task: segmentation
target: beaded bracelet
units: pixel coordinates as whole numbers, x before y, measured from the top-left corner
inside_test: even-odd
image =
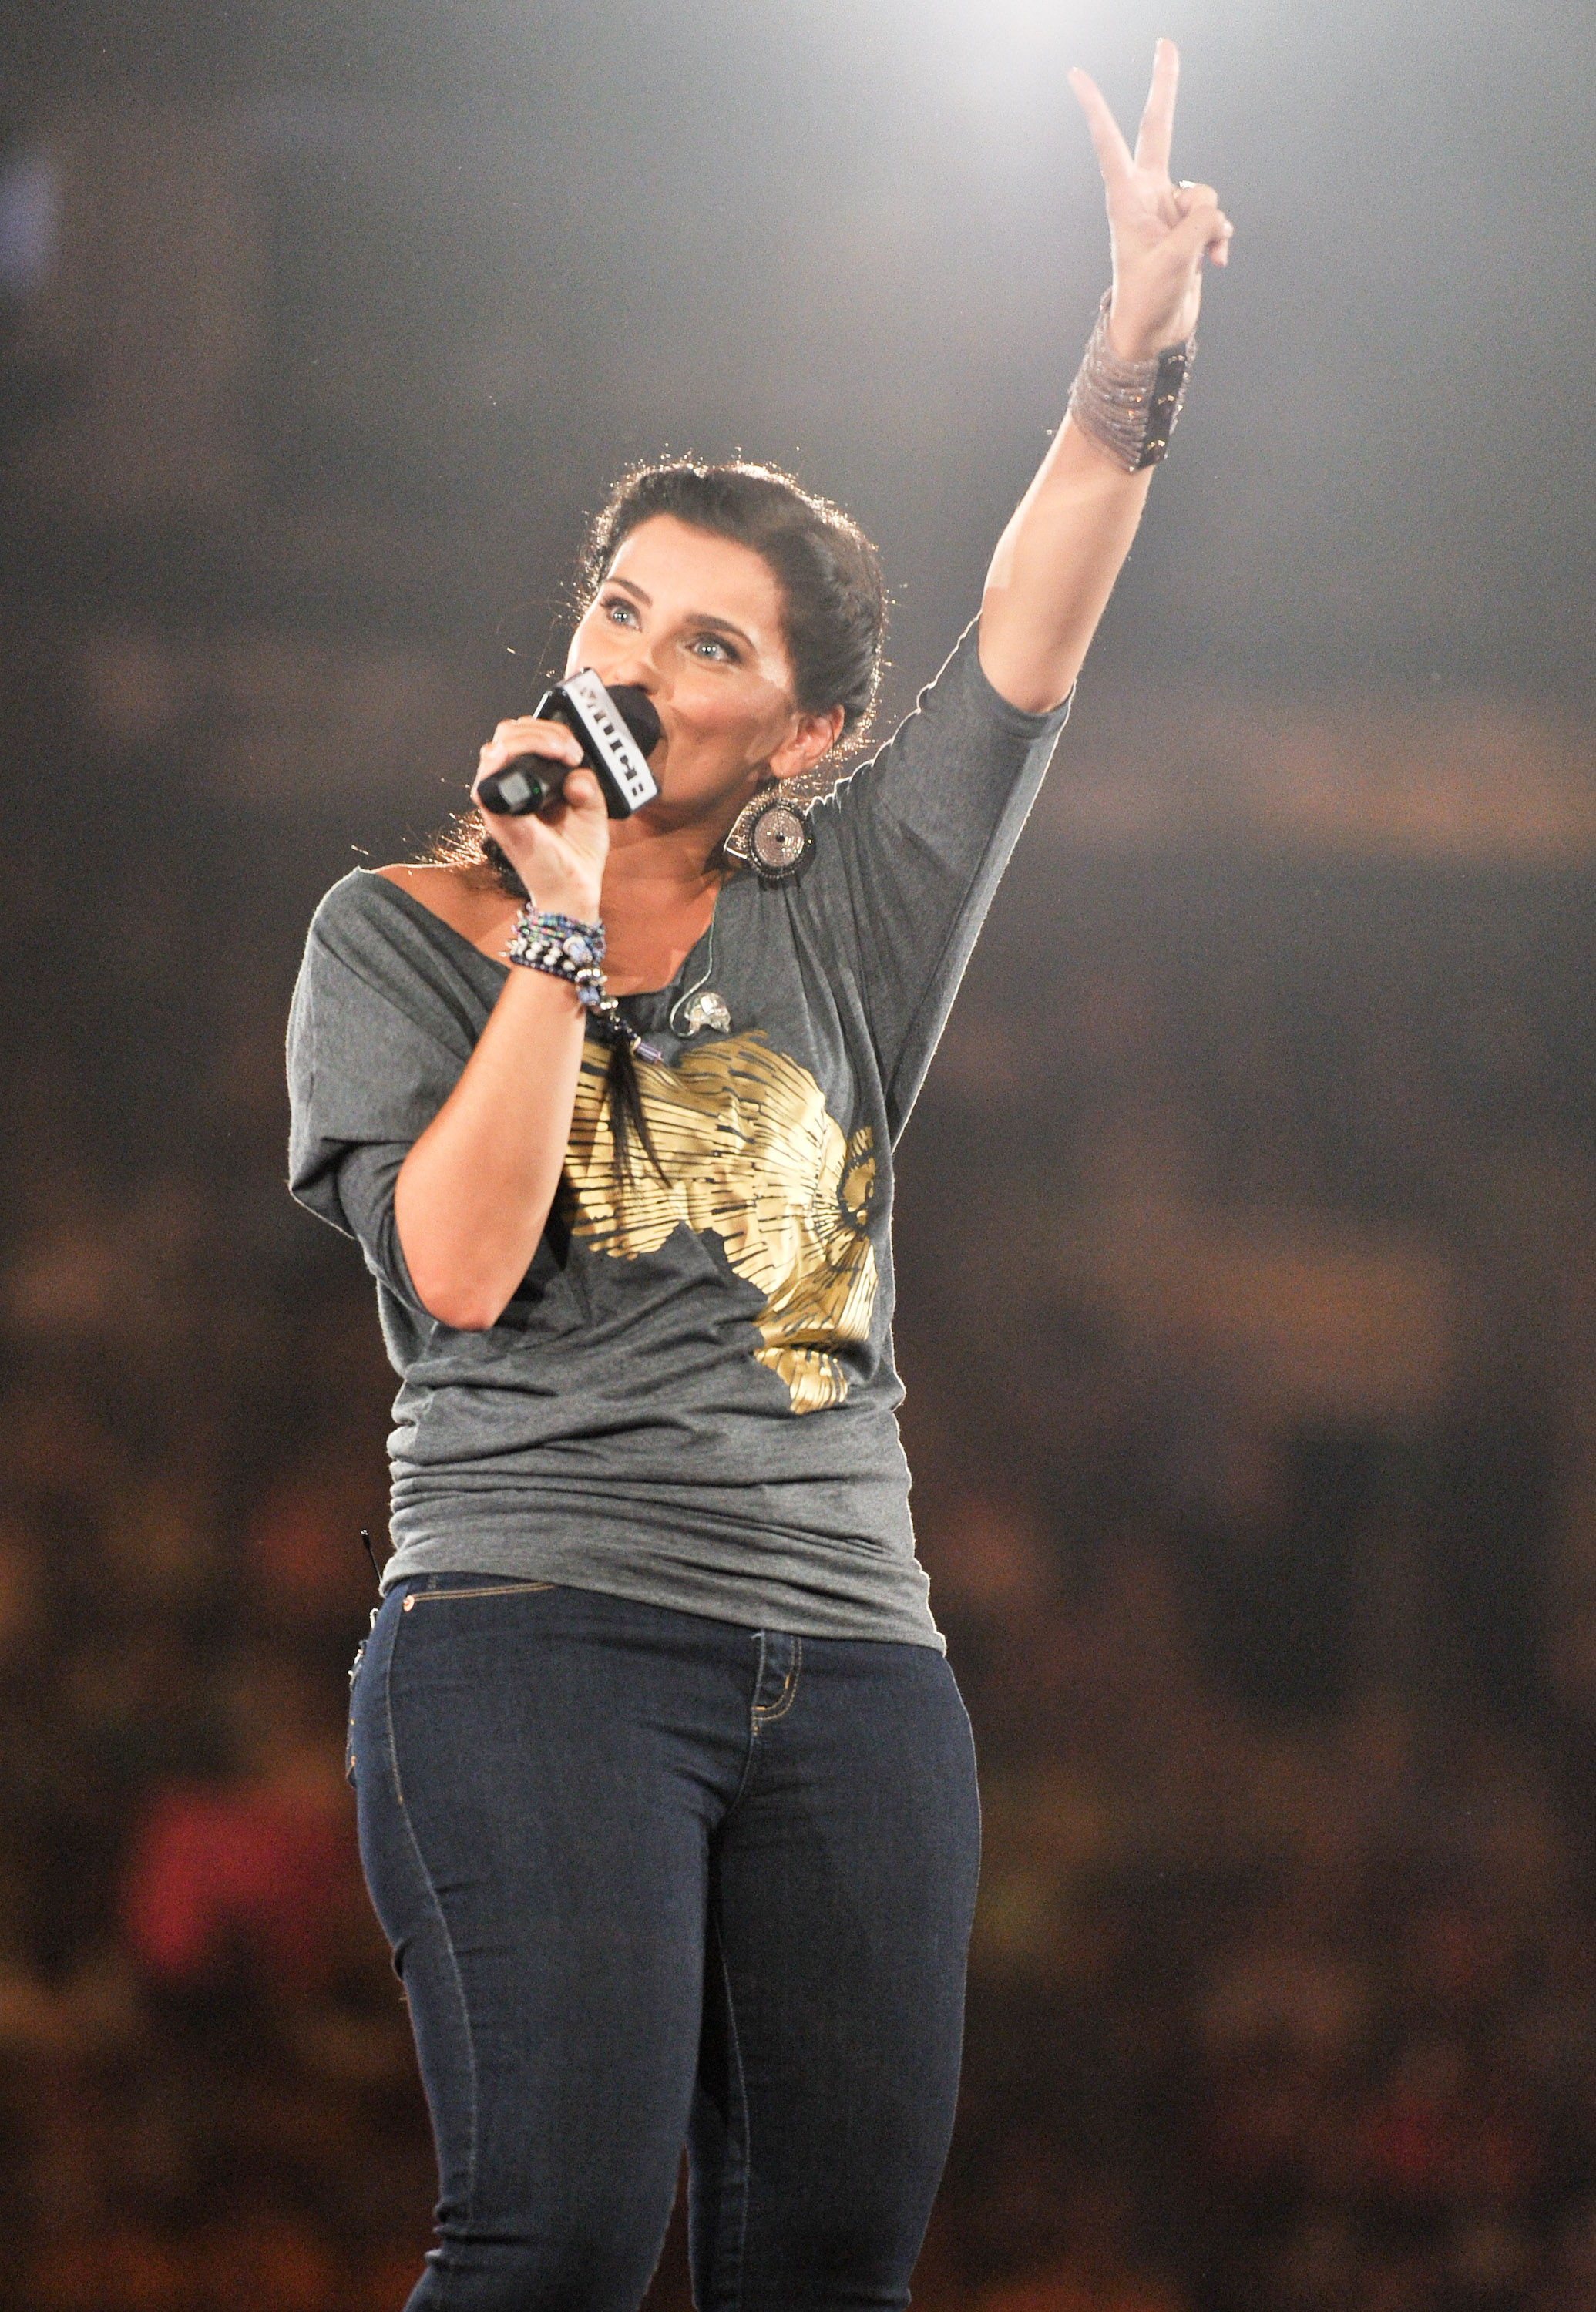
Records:
[[[663,1056],[621,1014],[616,999],[607,994],[601,965],[607,944],[602,923],[584,923],[560,913],[538,910],[529,898],[521,910],[505,951],[509,962],[559,977],[572,985],[600,1034],[610,1043],[624,1043],[632,1053],[656,1061]]]
[[[521,910],[505,952],[510,962],[564,978],[574,986],[582,1001],[590,1007],[604,997],[604,985],[601,966],[606,946],[602,923],[584,923],[560,913],[538,910],[529,898]]]
[[[1127,361],[1114,351],[1107,333],[1112,291],[1104,292],[1095,324],[1068,399],[1071,418],[1130,474],[1162,460],[1180,411],[1196,350],[1196,336],[1164,349],[1152,361]]]

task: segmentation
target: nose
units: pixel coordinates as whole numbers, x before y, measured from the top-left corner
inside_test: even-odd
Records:
[[[661,676],[646,644],[639,638],[616,636],[617,647],[596,650],[591,661],[594,670],[608,688],[628,685],[653,697],[661,689]]]

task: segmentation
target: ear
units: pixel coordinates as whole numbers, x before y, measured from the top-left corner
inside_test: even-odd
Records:
[[[768,760],[768,775],[783,782],[813,768],[829,750],[841,734],[845,717],[844,708],[838,704],[823,714],[794,714],[787,735]]]

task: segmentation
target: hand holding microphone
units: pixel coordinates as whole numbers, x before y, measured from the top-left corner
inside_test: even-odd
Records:
[[[607,819],[629,815],[659,793],[646,759],[662,737],[660,720],[645,693],[627,685],[610,692],[587,670],[550,688],[532,715],[500,723],[482,753],[472,797],[492,821],[494,836],[541,906],[558,907],[587,920],[595,915],[608,841]]]
[[[531,719],[564,725],[579,741],[581,760],[598,778],[610,818],[628,816],[657,795],[658,788],[646,762],[662,733],[659,717],[645,692],[628,685],[608,690],[590,670],[584,670],[548,691]],[[563,792],[565,773],[543,754],[515,758],[478,784],[477,799],[482,808],[495,814],[519,816],[541,811]]]

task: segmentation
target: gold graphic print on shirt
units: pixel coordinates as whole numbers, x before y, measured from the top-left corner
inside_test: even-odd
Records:
[[[765,1295],[754,1357],[785,1382],[795,1414],[840,1404],[848,1379],[829,1348],[866,1338],[876,1290],[876,1265],[865,1227],[876,1164],[868,1125],[846,1141],[812,1076],[757,1034],[746,1034],[687,1052],[676,1068],[638,1060],[636,1073],[663,1178],[637,1148],[627,1176],[617,1175],[607,1094],[608,1048],[590,1042],[583,1051],[561,1200],[574,1234],[596,1250],[626,1259],[660,1249],[678,1223],[721,1237],[731,1268]]]

